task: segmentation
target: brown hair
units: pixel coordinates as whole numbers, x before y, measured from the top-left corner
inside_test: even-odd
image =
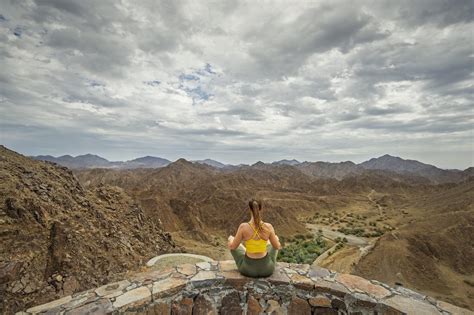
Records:
[[[262,214],[261,215],[262,207],[262,202],[261,200],[251,199],[248,204],[249,204],[249,209],[251,210],[256,228],[257,231],[260,232],[264,231],[265,229],[263,225]]]

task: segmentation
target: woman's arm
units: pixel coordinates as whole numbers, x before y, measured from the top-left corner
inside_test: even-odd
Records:
[[[272,225],[270,224],[268,224],[270,228],[270,232],[271,232],[269,239],[271,244],[275,249],[280,250],[282,247],[278,237],[276,234],[274,229]]]
[[[243,229],[243,222],[239,227],[236,233],[235,237],[229,236],[228,240],[228,248],[232,250],[235,250],[240,244],[242,240]]]

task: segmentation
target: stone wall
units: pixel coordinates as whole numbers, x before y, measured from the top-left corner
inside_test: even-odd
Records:
[[[353,275],[335,273],[322,268],[296,264],[279,263],[272,277],[256,279],[245,277],[239,274],[233,261],[220,262],[202,262],[194,264],[187,264],[164,270],[138,273],[125,280],[76,294],[42,305],[31,308],[19,314],[151,314],[313,314],[444,314],[474,314],[473,312],[428,297],[402,287],[391,288],[384,284],[374,281],[369,281]]]

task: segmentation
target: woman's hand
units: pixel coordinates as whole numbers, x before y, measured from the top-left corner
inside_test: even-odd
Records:
[[[235,250],[240,244],[242,240],[242,231],[244,224],[243,222],[239,227],[236,233],[235,237],[231,235],[228,238],[228,248],[231,250]]]
[[[233,249],[231,247],[231,245],[234,239],[234,236],[230,235],[228,238],[228,243],[227,245],[229,249]]]
[[[275,231],[272,225],[270,224],[269,223],[270,228],[270,232],[271,232],[269,239],[270,242],[275,249],[279,250],[282,248],[281,244],[279,240],[279,238],[275,233]]]

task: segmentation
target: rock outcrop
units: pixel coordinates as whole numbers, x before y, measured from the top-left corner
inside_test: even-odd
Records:
[[[33,304],[37,304],[102,284],[121,277],[120,273],[135,269],[140,261],[144,262],[154,255],[178,250],[175,246],[169,234],[164,232],[162,227],[150,220],[141,208],[120,188],[101,184],[91,189],[84,189],[69,169],[51,163],[32,160],[0,146],[0,314],[10,314]]]

